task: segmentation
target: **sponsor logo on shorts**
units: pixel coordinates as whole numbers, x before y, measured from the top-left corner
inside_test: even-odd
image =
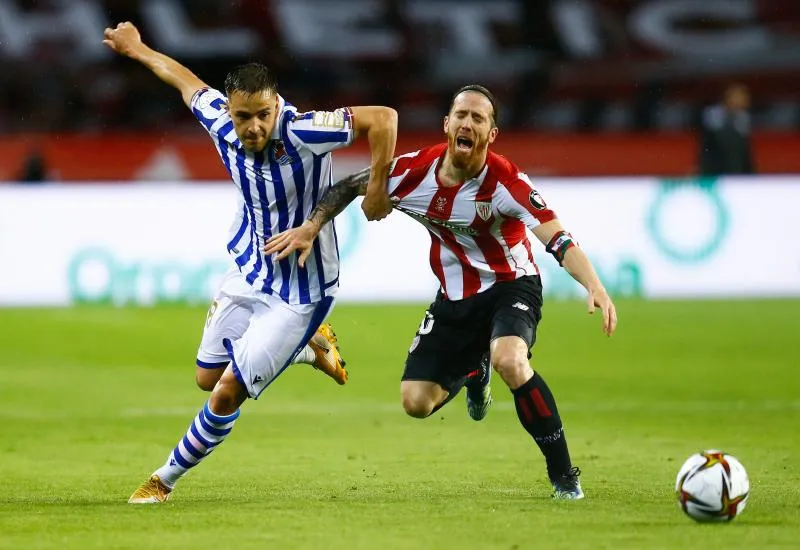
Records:
[[[511,306],[514,308],[515,308],[519,309],[523,311],[528,311],[530,307],[520,302],[517,302]]]

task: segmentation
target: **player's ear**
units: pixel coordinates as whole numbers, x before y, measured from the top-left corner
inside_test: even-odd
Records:
[[[492,128],[491,128],[489,133],[488,136],[488,143],[491,144],[494,142],[499,132],[499,130],[496,126]]]
[[[443,120],[443,125],[444,133],[447,134],[448,132],[448,128],[449,116],[445,116]]]

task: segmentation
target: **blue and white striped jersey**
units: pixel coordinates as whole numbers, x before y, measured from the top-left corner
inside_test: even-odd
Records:
[[[246,151],[235,133],[225,95],[214,89],[206,88],[197,92],[191,102],[192,112],[210,134],[224,164],[240,192],[237,213],[229,233],[227,249],[248,283],[264,293],[276,295],[289,304],[310,304],[334,294],[338,287],[339,271],[338,243],[333,220],[322,228],[304,268],[298,268],[295,255],[276,263],[262,251],[265,240],[273,235],[303,223],[324,193],[332,184],[332,151],[351,144],[354,137],[351,111],[345,108],[331,112],[317,111],[298,113],[296,108],[279,96],[279,110],[274,130],[264,151],[256,153]]]

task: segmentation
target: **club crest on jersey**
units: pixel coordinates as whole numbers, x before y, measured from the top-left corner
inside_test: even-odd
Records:
[[[492,206],[491,202],[479,201],[475,202],[476,213],[483,221],[487,221],[492,215]]]
[[[440,197],[442,196],[435,198],[434,205],[434,209],[439,212],[444,212],[447,202],[447,198],[445,197]]]
[[[533,189],[529,195],[529,200],[531,204],[535,209],[542,210],[548,208],[544,200],[537,190]]]
[[[273,161],[278,163],[282,165],[290,164],[292,159],[290,155],[288,154],[284,145],[281,140],[274,140],[270,153]]]

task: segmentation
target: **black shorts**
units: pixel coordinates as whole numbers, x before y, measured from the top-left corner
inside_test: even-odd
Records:
[[[459,301],[447,300],[440,291],[426,312],[409,350],[402,380],[418,380],[436,382],[452,394],[460,389],[468,373],[478,368],[483,354],[488,352],[490,341],[503,336],[517,336],[523,339],[530,349],[535,343],[537,326],[541,318],[542,290],[540,276],[526,276],[513,281],[497,283],[488,290]]]

